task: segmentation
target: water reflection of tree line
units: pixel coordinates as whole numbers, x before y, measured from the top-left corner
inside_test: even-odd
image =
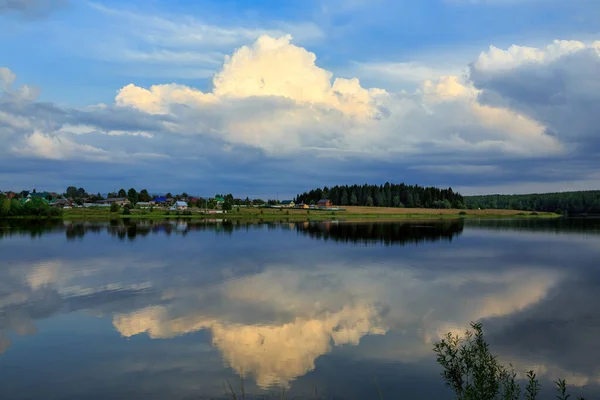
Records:
[[[420,243],[426,241],[451,240],[462,233],[464,226],[468,228],[521,231],[564,232],[594,234],[600,234],[600,218],[565,218],[556,219],[472,220],[430,221],[418,222],[414,221],[361,223],[345,222],[305,222],[269,221],[211,220],[194,221],[184,220],[143,221],[123,220],[74,222],[51,220],[10,220],[0,221],[0,237],[16,235],[26,235],[34,238],[50,232],[65,232],[66,238],[70,240],[81,238],[88,234],[105,232],[121,240],[132,240],[138,237],[144,237],[151,234],[184,235],[191,231],[211,231],[217,234],[229,234],[241,230],[294,230],[313,238],[340,242],[365,243],[378,242],[388,244]]]
[[[468,220],[465,225],[469,228],[476,228],[498,230],[523,231],[542,232],[567,233],[582,233],[595,235],[600,234],[600,218],[594,217],[583,217],[581,218],[538,219],[521,219],[499,220]]]
[[[381,243],[385,245],[406,244],[416,244],[424,242],[450,241],[462,233],[464,224],[462,220],[434,222],[399,222],[355,223],[326,223],[300,224],[296,225],[297,231],[314,238],[347,243],[361,243],[365,244],[376,243]]]
[[[46,233],[59,229],[63,226],[63,222],[58,220],[26,220],[28,219],[18,220],[0,220],[0,238],[7,236],[14,236],[16,235],[29,236],[33,238],[41,236]]]
[[[171,220],[153,221],[113,220],[109,221],[84,221],[78,222],[50,220],[12,220],[0,221],[0,236],[27,235],[33,238],[52,232],[65,232],[67,240],[82,238],[87,234],[104,232],[123,240],[127,239],[131,240],[139,236],[143,237],[151,234],[164,234],[168,235],[175,234],[185,235],[191,231],[212,231],[218,234],[230,234],[238,230],[265,229],[271,230],[278,229],[291,229],[296,225],[285,220],[264,222],[260,221],[244,221],[210,220],[194,221],[169,219]]]
[[[191,231],[210,231],[220,234],[231,234],[235,231],[246,230],[294,230],[315,238],[326,240],[369,243],[375,241],[387,244],[404,243],[417,243],[425,241],[450,240],[461,233],[463,228],[463,221],[386,223],[370,223],[292,222],[280,221],[256,222],[217,220],[189,221],[182,220],[152,221],[113,220],[98,222],[28,221],[13,221],[0,227],[0,237],[12,235],[27,235],[35,237],[51,232],[64,232],[68,240],[78,239],[90,234],[97,234],[104,232],[121,240],[132,240],[139,236],[144,237],[151,234],[184,235]]]

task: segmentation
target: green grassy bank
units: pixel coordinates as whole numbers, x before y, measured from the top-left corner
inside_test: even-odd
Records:
[[[456,219],[461,218],[469,219],[476,218],[556,218],[561,216],[553,213],[526,213],[518,211],[496,210],[478,210],[477,212],[468,210],[400,209],[379,208],[371,208],[367,210],[363,208],[356,210],[351,208],[346,211],[323,211],[311,210],[256,208],[236,208],[223,214],[206,214],[199,210],[190,210],[186,212],[180,212],[160,210],[144,210],[132,209],[128,215],[121,212],[112,212],[106,209],[77,209],[63,210],[61,218],[67,220],[145,219],[219,219],[238,220],[279,220],[283,219],[292,221],[321,220],[330,220],[334,219],[359,221],[388,220]]]

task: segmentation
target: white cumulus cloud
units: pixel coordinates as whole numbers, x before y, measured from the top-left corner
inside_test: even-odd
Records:
[[[107,151],[97,148],[87,144],[79,144],[65,137],[49,135],[36,130],[30,135],[25,138],[25,142],[23,147],[17,147],[13,149],[14,152],[22,155],[31,156],[55,160],[63,160],[69,158],[79,158],[96,160],[100,160],[110,158]]]
[[[422,145],[431,144],[430,150],[489,151],[516,154],[544,154],[561,152],[560,144],[546,134],[544,125],[514,111],[480,104],[477,99],[478,91],[467,81],[456,76],[442,76],[435,81],[427,80],[422,83],[422,88],[413,93],[391,93],[381,89],[363,87],[357,78],[334,78],[332,73],[318,66],[315,54],[291,43],[290,35],[277,38],[263,35],[251,46],[243,46],[226,58],[223,66],[213,79],[213,91],[206,93],[194,88],[173,84],[151,86],[147,89],[130,84],[121,89],[116,98],[116,105],[131,107],[152,114],[170,114],[176,121],[168,126],[170,132],[194,132],[218,136],[234,144],[250,145],[274,153],[287,153],[305,150],[333,150],[378,155],[387,152],[419,152]]]
[[[24,85],[13,89],[15,74],[6,68],[0,70],[3,92],[0,98],[0,133],[6,145],[0,152],[59,160],[80,159],[127,162],[148,156],[199,159],[208,154],[215,156],[227,148],[227,155],[255,154],[268,161],[287,158],[297,164],[301,157],[308,156],[341,161],[358,158],[365,160],[402,161],[426,165],[451,163],[455,165],[488,165],[500,175],[513,165],[503,161],[542,162],[546,156],[570,159],[600,151],[598,130],[600,114],[594,111],[600,106],[600,42],[556,41],[540,48],[513,46],[504,50],[494,47],[482,53],[468,68],[468,73],[444,73],[439,69],[399,65],[402,77],[416,67],[411,89],[396,91],[367,87],[354,76],[338,76],[321,66],[316,54],[294,43],[289,35],[262,35],[255,41],[237,48],[214,73],[210,90],[174,82],[142,86],[134,82],[119,88],[113,104],[75,109],[37,101],[38,90]],[[438,157],[435,162],[423,161],[423,157]]]

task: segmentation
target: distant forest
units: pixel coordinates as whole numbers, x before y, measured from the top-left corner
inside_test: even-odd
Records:
[[[393,207],[422,208],[465,208],[464,197],[450,188],[446,189],[441,189],[434,187],[424,187],[417,185],[395,184],[386,183],[382,185],[362,185],[325,187],[321,189],[315,189],[296,196],[295,203],[315,204],[322,199],[329,199],[334,205],[347,206],[345,205],[364,206]]]
[[[583,191],[556,193],[518,195],[497,195],[465,196],[464,199],[468,208],[495,209],[511,209],[529,211],[539,211],[578,214],[600,214],[600,190],[595,191]]]

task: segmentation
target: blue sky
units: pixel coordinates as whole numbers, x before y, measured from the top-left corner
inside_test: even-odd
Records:
[[[600,45],[599,2],[590,0],[455,0],[394,1],[382,0],[266,1],[136,1],[0,0],[0,181],[4,190],[36,187],[59,191],[72,184],[100,192],[132,186],[149,190],[209,194],[225,191],[241,196],[290,196],[316,186],[359,183],[403,182],[454,187],[464,193],[507,193],[600,188],[599,155],[600,141]]]

